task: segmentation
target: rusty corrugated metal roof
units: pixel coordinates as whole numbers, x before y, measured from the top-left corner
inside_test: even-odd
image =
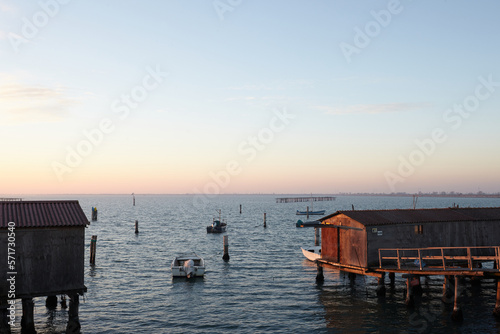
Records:
[[[330,215],[319,219],[322,222],[339,214],[343,214],[353,219],[366,226],[394,224],[421,223],[443,222],[464,221],[500,221],[500,207],[493,207],[491,208],[446,208],[424,209],[406,209],[384,210],[354,210],[338,211]]]
[[[31,227],[51,227],[74,226],[86,226],[89,222],[77,200],[65,200],[63,201],[0,201],[0,228],[7,228],[9,222],[14,222],[16,228]]]

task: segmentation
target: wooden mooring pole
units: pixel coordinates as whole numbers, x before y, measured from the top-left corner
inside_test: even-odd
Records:
[[[459,277],[457,274],[455,277],[455,285],[454,306],[451,318],[452,318],[453,321],[459,322],[463,321],[463,314],[459,304]]]
[[[317,283],[321,283],[325,281],[324,280],[323,268],[317,261],[317,270],[316,281]]]
[[[264,213],[264,222],[263,226],[266,227],[267,227],[266,224],[266,213]]]
[[[22,315],[21,324],[22,330],[20,331],[24,334],[36,334],[36,332],[34,324],[34,303],[32,298],[23,298],[22,301]]]
[[[228,236],[226,235],[224,236],[223,237],[223,253],[224,251],[223,257],[222,257],[224,261],[229,261],[230,257],[228,251]]]
[[[68,321],[66,329],[66,333],[81,333],[81,326],[79,320],[79,295],[77,293],[69,295],[69,298],[70,296],[68,315]]]
[[[319,246],[320,244],[320,229],[315,227],[314,229],[315,231],[315,246]]]
[[[242,206],[240,203],[239,210],[240,215],[242,212]]]
[[[97,208],[93,207],[92,208],[91,220],[93,221],[97,221],[97,217],[98,213]]]
[[[493,312],[494,316],[498,319],[500,319],[500,279],[497,279],[496,283],[497,287],[496,298],[496,302],[495,307]]]
[[[139,223],[138,225],[138,220],[135,220],[135,234],[138,234],[139,232],[139,228],[138,227]]]
[[[91,265],[95,265],[96,249],[96,247],[97,235],[92,235],[91,239],[90,250],[90,263]]]

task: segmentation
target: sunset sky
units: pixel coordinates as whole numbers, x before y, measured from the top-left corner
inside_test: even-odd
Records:
[[[0,0],[0,194],[159,193],[297,193],[457,191],[462,192],[500,192],[500,53],[499,1],[456,1],[248,0],[164,1]]]

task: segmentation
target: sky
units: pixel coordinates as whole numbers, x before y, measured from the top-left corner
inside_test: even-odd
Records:
[[[500,83],[499,2],[494,0],[474,1],[412,0],[368,1],[336,0],[190,0],[140,1],[122,0],[0,0],[0,194],[169,193],[227,194],[236,193],[256,193],[425,192],[442,191],[499,193],[500,189]]]

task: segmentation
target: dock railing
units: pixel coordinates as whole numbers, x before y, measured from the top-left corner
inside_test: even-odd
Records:
[[[396,263],[398,269],[405,269],[418,266],[421,271],[425,267],[441,270],[445,270],[459,267],[463,267],[466,262],[467,268],[471,270],[478,267],[479,263],[492,261],[496,264],[496,268],[500,268],[500,246],[486,246],[484,247],[438,247],[416,248],[383,248],[379,249],[379,267],[382,268],[384,264],[389,263],[393,264]]]

